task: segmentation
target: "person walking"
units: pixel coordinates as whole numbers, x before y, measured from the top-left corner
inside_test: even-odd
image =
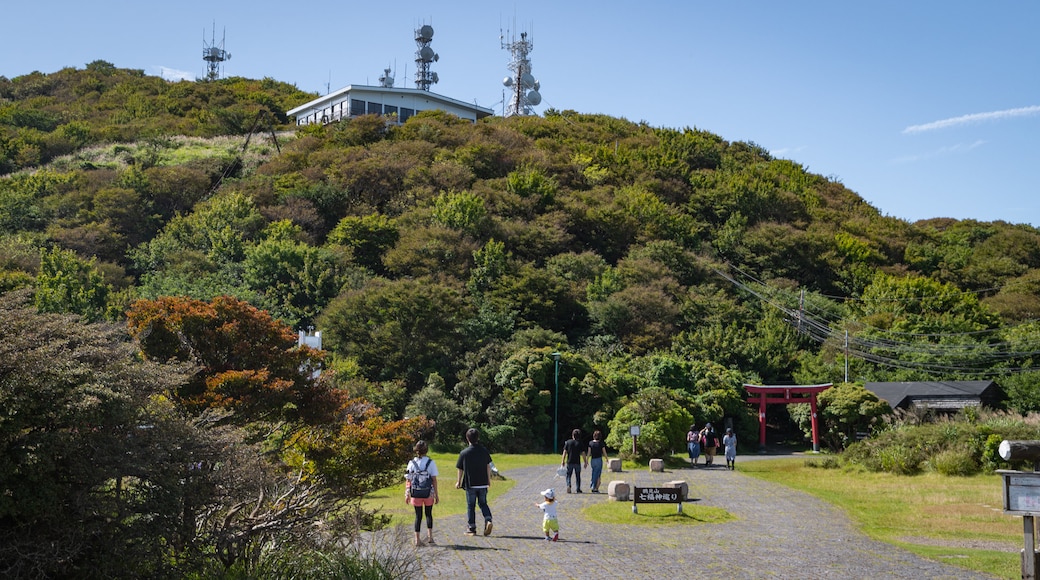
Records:
[[[554,489],[550,488],[540,493],[545,500],[540,503],[536,502],[535,506],[540,508],[544,513],[542,527],[546,540],[558,541],[559,535],[559,527],[557,515],[557,507],[555,503],[555,494]]]
[[[735,464],[737,440],[732,428],[727,428],[724,436],[722,440],[727,467],[729,470],[735,470]]]
[[[429,544],[434,544],[432,510],[434,504],[439,503],[437,484],[438,469],[436,464],[428,455],[428,444],[422,440],[418,440],[413,447],[415,457],[409,461],[406,472],[405,502],[414,507],[415,512],[414,529],[414,543],[418,548],[422,543],[420,539],[421,524],[425,513],[427,533],[425,541]]]
[[[595,430],[592,439],[589,443],[586,451],[591,469],[591,480],[590,489],[592,493],[599,493],[601,476],[604,463],[607,458],[606,453],[606,447],[600,430]]]
[[[696,426],[691,424],[687,436],[688,453],[691,463],[691,467],[696,467],[698,459],[701,453],[701,440],[700,433],[696,428]]]
[[[566,466],[566,473],[567,493],[571,493],[571,489],[572,474],[574,475],[576,488],[576,493],[582,493],[581,484],[581,471],[583,458],[586,468],[588,465],[588,456],[581,444],[580,439],[581,432],[579,428],[572,431],[572,437],[564,443],[561,459],[561,466]]]
[[[466,433],[467,447],[460,452],[456,465],[457,471],[457,479],[455,487],[466,491],[468,529],[465,535],[476,535],[477,531],[476,525],[475,510],[478,504],[484,519],[484,535],[489,536],[492,531],[492,513],[487,502],[487,494],[490,486],[492,469],[492,459],[487,449],[479,444],[479,431],[471,427]]]
[[[711,423],[709,421],[701,431],[701,440],[703,445],[703,449],[705,457],[705,465],[709,466],[713,464],[713,460],[718,446],[718,439]]]

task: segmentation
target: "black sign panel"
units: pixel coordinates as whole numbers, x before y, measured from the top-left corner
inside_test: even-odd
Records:
[[[638,487],[633,487],[633,503],[681,503],[681,489],[676,488]]]

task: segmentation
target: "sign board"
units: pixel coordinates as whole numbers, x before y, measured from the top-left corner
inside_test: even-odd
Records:
[[[639,487],[633,487],[633,503],[681,503],[681,489],[677,488]]]
[[[1040,472],[1023,472],[1011,470],[996,470],[1003,478],[1004,483],[1003,490],[1003,508],[1006,513],[1021,515],[1040,515]]]
[[[638,437],[640,434],[640,426],[638,425],[632,425],[634,426],[630,426],[630,435],[634,437]]]

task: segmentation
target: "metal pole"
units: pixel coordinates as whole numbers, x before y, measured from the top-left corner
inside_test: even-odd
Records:
[[[553,357],[555,369],[554,373],[555,393],[554,425],[553,432],[554,438],[553,453],[559,453],[558,442],[558,436],[559,432],[558,427],[559,388],[559,364],[561,356],[560,352],[553,352],[551,356]]]
[[[848,350],[848,332],[846,329],[845,333],[844,352],[844,372],[845,383],[849,383],[849,373]]]

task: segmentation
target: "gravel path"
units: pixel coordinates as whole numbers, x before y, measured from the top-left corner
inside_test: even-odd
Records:
[[[566,485],[551,466],[511,470],[504,475],[517,481],[515,487],[491,504],[495,525],[491,536],[464,537],[465,515],[436,518],[437,545],[420,547],[424,578],[526,579],[531,578],[575,579],[646,578],[737,578],[858,579],[987,578],[991,577],[929,560],[869,538],[856,530],[842,512],[807,494],[726,470],[723,465],[710,468],[683,469],[654,473],[644,470],[605,474],[601,494],[587,493],[588,469],[583,471],[586,494],[565,494]],[[696,526],[645,526],[605,525],[585,520],[579,511],[586,505],[607,501],[607,481],[618,479],[643,487],[658,486],[673,480],[686,480],[690,486],[690,497],[705,505],[721,507],[737,517],[736,521]],[[545,542],[541,530],[541,512],[533,504],[545,488],[554,487],[559,494],[561,538],[558,543]]]

